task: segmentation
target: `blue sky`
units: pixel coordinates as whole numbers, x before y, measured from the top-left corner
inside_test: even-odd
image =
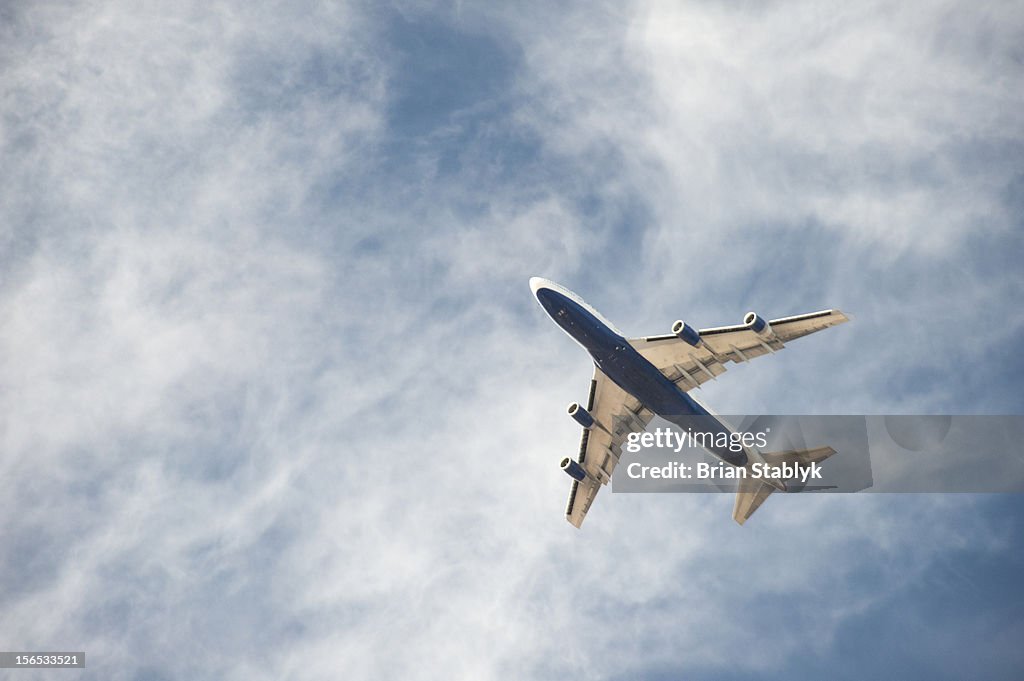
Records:
[[[725,495],[605,495],[579,533],[562,520],[567,484],[556,462],[579,443],[564,404],[585,397],[591,364],[532,301],[527,278],[541,274],[573,288],[629,334],[663,333],[679,317],[698,327],[734,323],[750,308],[770,317],[839,306],[855,321],[706,385],[702,397],[720,413],[1021,414],[1024,190],[1024,12],[1016,3],[861,3],[844,8],[806,3],[315,3],[12,3],[0,10],[0,543],[0,640],[5,650],[85,649],[88,679],[669,678],[1015,678],[1023,666],[1019,575],[1024,567],[1024,505],[1017,495],[836,495],[773,498],[745,528],[734,525]]]

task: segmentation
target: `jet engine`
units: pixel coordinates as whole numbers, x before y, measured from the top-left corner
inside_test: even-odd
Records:
[[[586,477],[586,473],[582,466],[575,460],[569,457],[564,457],[560,464],[560,468],[568,474],[569,476],[578,481],[583,481]]]
[[[696,347],[700,344],[701,340],[700,335],[698,331],[681,320],[677,320],[673,324],[671,328],[672,333],[691,346]]]
[[[768,322],[754,312],[748,312],[744,317],[743,323],[751,329],[756,334],[761,338],[765,340],[771,340],[775,338],[775,334]]]
[[[591,414],[577,402],[573,402],[568,407],[567,413],[585,429],[592,429],[595,425],[595,421]]]

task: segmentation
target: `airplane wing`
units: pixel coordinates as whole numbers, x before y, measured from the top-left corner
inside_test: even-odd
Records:
[[[766,321],[751,314],[747,316],[748,323],[741,325],[709,328],[699,330],[695,345],[673,334],[636,338],[628,341],[636,350],[682,389],[688,391],[726,372],[725,362],[744,362],[756,357],[781,350],[787,342],[849,320],[840,310],[825,310],[816,312]]]
[[[573,481],[566,511],[566,519],[576,527],[580,527],[599,489],[610,481],[612,472],[619,461],[622,445],[631,432],[643,431],[654,415],[635,398],[617,385],[595,366],[595,371],[591,386],[587,410],[594,419],[594,426],[583,431],[578,461],[586,475],[582,480]]]

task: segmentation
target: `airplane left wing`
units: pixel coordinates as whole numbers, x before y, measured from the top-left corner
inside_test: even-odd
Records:
[[[608,483],[621,455],[621,447],[630,433],[643,431],[654,415],[635,398],[617,385],[595,366],[587,408],[594,421],[592,426],[583,430],[579,454],[577,462],[584,473],[583,479],[573,481],[566,511],[566,519],[576,527],[580,527],[599,489]],[[571,464],[563,460],[563,469]]]
[[[816,312],[766,321],[752,313],[748,314],[743,325],[710,328],[697,331],[683,324],[681,334],[686,340],[675,334],[635,338],[628,341],[636,350],[683,390],[688,391],[724,373],[726,362],[742,362],[783,349],[785,343],[849,320],[840,310],[824,310]]]

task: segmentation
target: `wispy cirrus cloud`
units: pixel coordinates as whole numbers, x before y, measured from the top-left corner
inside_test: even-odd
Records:
[[[91,678],[238,678],[503,677],[621,678],[696,671],[710,677],[874,669],[855,653],[868,647],[905,676],[963,676],[964,663],[943,640],[986,640],[977,658],[992,678],[1010,678],[1020,655],[992,632],[1015,630],[993,593],[1013,586],[1021,510],[1012,498],[774,497],[749,527],[734,527],[726,497],[604,494],[580,533],[560,521],[567,486],[554,462],[578,444],[561,406],[584,395],[589,368],[579,349],[556,333],[530,298],[526,278],[539,273],[569,283],[629,332],[656,333],[680,315],[701,326],[725,323],[752,306],[772,317],[832,304],[854,313],[854,323],[728,374],[703,396],[720,411],[1018,410],[1013,353],[1020,215],[1019,38],[1022,18],[1013,6],[876,7],[827,13],[800,3],[741,9],[711,4],[503,9],[439,5],[89,6],[56,3],[8,8],[3,48],[0,333],[4,612],[0,629],[10,648],[84,648]],[[881,644],[898,621],[908,651]]]

